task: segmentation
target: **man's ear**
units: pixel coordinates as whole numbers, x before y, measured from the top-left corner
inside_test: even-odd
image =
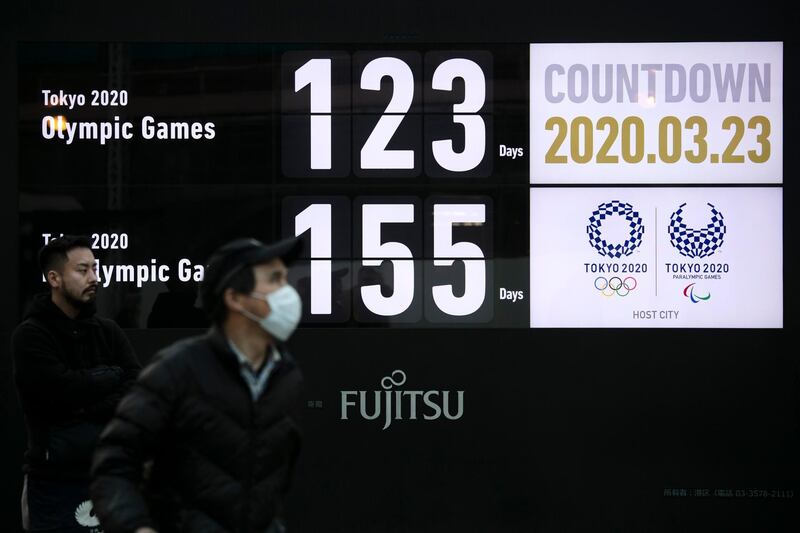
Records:
[[[61,277],[58,272],[54,271],[55,270],[51,270],[47,272],[46,278],[48,285],[52,288],[59,288],[61,285]]]
[[[224,290],[223,295],[223,301],[227,309],[232,309],[238,311],[242,310],[242,304],[240,303],[241,295],[232,288],[229,287]]]

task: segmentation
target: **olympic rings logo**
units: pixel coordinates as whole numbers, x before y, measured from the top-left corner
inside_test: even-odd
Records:
[[[638,286],[637,280],[633,277],[629,276],[623,279],[619,277],[615,276],[609,279],[601,276],[596,278],[594,282],[594,287],[606,297],[610,297],[615,294],[621,297],[625,297]]]

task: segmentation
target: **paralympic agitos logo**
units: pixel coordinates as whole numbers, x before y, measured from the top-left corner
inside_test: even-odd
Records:
[[[351,415],[350,408],[358,407],[357,415],[366,420],[384,419],[383,430],[387,429],[394,421],[423,419],[427,421],[436,420],[443,416],[450,421],[462,418],[464,411],[464,391],[414,390],[391,390],[395,387],[402,387],[406,382],[406,374],[401,370],[395,370],[380,380],[381,390],[372,391],[360,390],[341,391],[341,420],[348,420]]]
[[[703,296],[698,294],[695,294],[694,289],[695,283],[691,283],[683,289],[683,295],[688,298],[689,298],[692,303],[698,303],[702,301],[708,301],[711,297],[711,293],[706,290],[706,295]]]

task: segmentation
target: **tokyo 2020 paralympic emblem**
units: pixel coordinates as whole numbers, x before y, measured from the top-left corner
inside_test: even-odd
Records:
[[[672,246],[676,248],[681,255],[693,258],[703,258],[713,255],[723,243],[726,230],[723,215],[710,203],[706,204],[711,208],[711,219],[705,228],[701,229],[689,228],[683,221],[683,209],[688,204],[684,203],[670,216],[669,233]]]
[[[629,255],[641,245],[644,229],[642,219],[630,204],[614,200],[610,202],[600,204],[590,217],[588,226],[586,228],[590,243],[601,256],[618,258]],[[603,221],[613,216],[619,216],[624,218],[628,223],[630,230],[626,239],[620,243],[609,243],[603,238],[602,231]]]

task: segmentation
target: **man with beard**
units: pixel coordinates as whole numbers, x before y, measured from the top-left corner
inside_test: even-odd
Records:
[[[50,289],[49,293],[37,295],[25,317],[12,336],[12,350],[15,381],[26,424],[28,444],[24,462],[25,477],[22,498],[23,529],[30,531],[86,532],[99,531],[88,494],[90,462],[98,436],[112,416],[117,403],[137,376],[140,366],[131,345],[118,325],[111,320],[95,316],[95,300],[98,284],[95,260],[87,237],[63,236],[50,242],[39,251],[39,264]]]

